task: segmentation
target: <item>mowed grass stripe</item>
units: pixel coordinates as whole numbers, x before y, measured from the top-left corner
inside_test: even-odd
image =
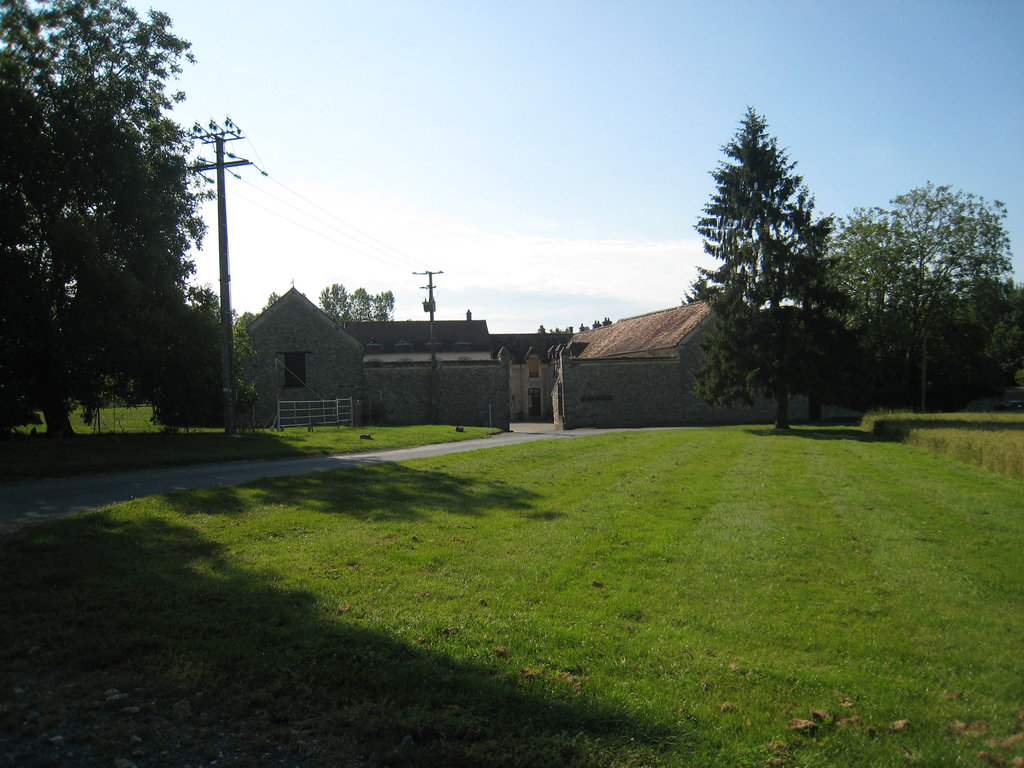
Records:
[[[14,620],[3,630],[9,683],[41,664],[74,681],[95,668],[177,691],[210,690],[226,712],[270,708],[282,724],[319,714],[324,745],[340,732],[385,762],[407,734],[418,744],[414,765],[840,765],[947,764],[987,749],[1009,763],[1023,748],[999,746],[1023,730],[1024,533],[1021,483],[849,429],[798,429],[786,436],[759,428],[608,434],[144,500],[38,529],[0,547],[0,576],[12,589],[0,604]],[[794,731],[789,724],[819,710],[815,732]],[[968,734],[949,724],[983,722]],[[890,733],[891,724],[906,719],[911,725]]]

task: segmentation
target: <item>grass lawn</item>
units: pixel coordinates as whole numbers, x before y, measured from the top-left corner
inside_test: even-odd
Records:
[[[19,435],[0,443],[0,482],[6,482],[114,471],[228,461],[326,455],[405,447],[486,437],[499,430],[480,427],[465,427],[463,432],[456,432],[454,426],[435,425],[396,427],[318,427],[312,433],[302,429],[245,432],[237,437],[228,437],[220,429],[173,434],[141,430],[122,433],[79,434],[71,438],[50,439],[40,436]],[[370,433],[373,440],[361,439],[360,435]]]
[[[129,758],[140,766],[219,761],[216,765],[607,766],[1024,766],[1024,487],[1021,482],[850,428],[797,428],[787,435],[760,428],[626,433],[562,440],[146,499],[30,529],[0,542],[0,751],[24,766],[65,751],[103,765]]]

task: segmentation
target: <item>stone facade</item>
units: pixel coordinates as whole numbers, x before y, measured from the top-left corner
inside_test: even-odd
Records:
[[[293,288],[253,321],[248,328],[249,340],[255,354],[244,362],[244,372],[256,389],[258,399],[252,414],[255,427],[274,426],[278,400],[305,400],[347,398],[361,399],[365,389],[361,344],[337,325],[304,296]]]
[[[252,414],[255,426],[273,426],[278,400],[354,398],[356,422],[394,425],[432,423],[509,428],[511,420],[553,420],[557,428],[771,423],[775,414],[774,402],[763,398],[750,407],[715,408],[694,395],[695,373],[703,363],[700,342],[711,320],[706,304],[685,305],[625,319],[556,339],[553,333],[487,335],[484,321],[451,321],[451,351],[466,353],[456,345],[502,349],[497,359],[439,359],[433,373],[430,361],[415,359],[408,351],[386,349],[390,333],[396,346],[407,343],[422,355],[415,340],[423,322],[356,324],[369,341],[360,342],[293,288],[249,325],[249,335],[255,353],[245,366],[260,398]],[[795,420],[809,418],[808,398],[800,397],[791,400],[790,415]],[[824,409],[824,418],[853,414],[833,408]],[[370,344],[386,347],[371,354]]]
[[[555,380],[553,359],[551,353],[570,339],[571,334],[561,333],[549,333],[542,328],[533,333],[521,333],[491,334],[491,345],[495,352],[503,349],[510,357],[510,409],[513,421],[553,422],[553,415],[551,395]]]
[[[536,421],[551,422],[553,418],[552,402],[550,397],[554,384],[554,367],[547,358],[534,353],[522,362],[513,363],[510,372],[510,408],[515,421]]]
[[[244,371],[256,389],[258,400],[252,414],[253,426],[266,427],[274,426],[278,400],[315,400],[353,397],[355,423],[379,423],[392,425],[423,424],[434,422],[434,409],[431,403],[431,366],[429,361],[385,362],[364,360],[364,344],[334,322],[294,287],[252,322],[247,330],[254,353],[244,364]],[[472,426],[492,426],[507,430],[510,422],[509,363],[507,354],[499,359],[438,361],[436,423]]]

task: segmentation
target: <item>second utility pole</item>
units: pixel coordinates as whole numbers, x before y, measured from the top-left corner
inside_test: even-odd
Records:
[[[428,286],[422,286],[428,289],[428,299],[423,302],[424,311],[429,312],[429,341],[431,365],[430,370],[430,397],[431,423],[438,423],[439,402],[437,380],[437,364],[434,334],[434,316],[436,308],[433,292],[433,275],[438,274],[443,274],[443,271],[428,271],[413,274],[428,276]]]

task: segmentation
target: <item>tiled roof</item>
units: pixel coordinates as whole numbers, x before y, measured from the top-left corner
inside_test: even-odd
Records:
[[[709,313],[706,303],[697,302],[620,320],[610,325],[574,334],[570,343],[570,353],[582,359],[620,357],[669,357],[675,355],[679,343],[699,326]]]
[[[412,349],[403,350],[419,352],[429,351],[430,331],[430,321],[363,321],[343,323],[343,327],[368,349],[369,344],[374,343],[382,345],[377,351],[387,353],[397,352],[396,345],[403,341],[412,344]],[[490,351],[491,345],[486,320],[435,320],[433,329],[438,351]]]

